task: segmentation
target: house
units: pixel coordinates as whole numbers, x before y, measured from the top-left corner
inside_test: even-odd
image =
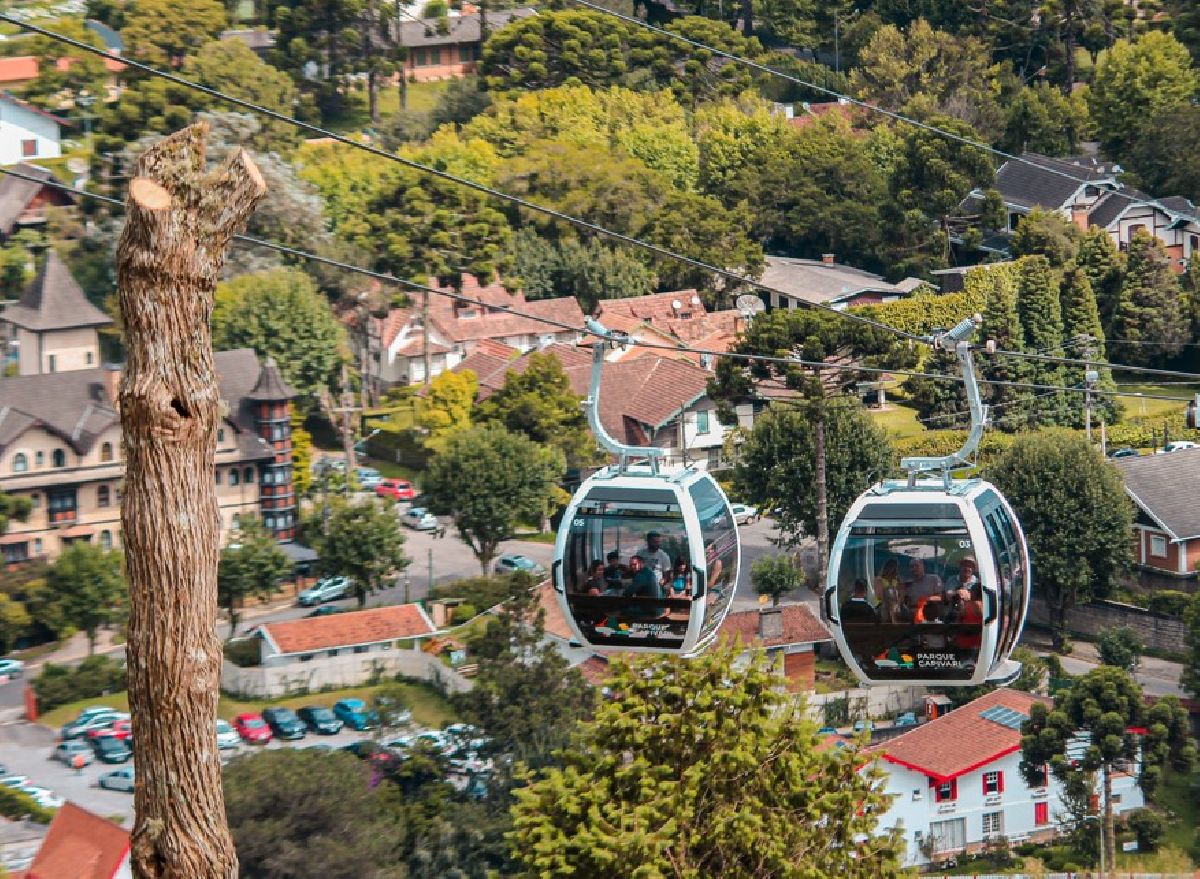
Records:
[[[722,624],[717,637],[723,642],[731,644],[737,642],[747,648],[761,648],[766,650],[768,658],[782,658],[782,670],[791,691],[812,691],[815,685],[816,644],[832,642],[832,636],[826,627],[805,604],[797,603],[749,610],[730,612]]]
[[[1048,840],[1057,834],[1058,815],[1063,811],[1062,785],[1045,769],[1040,784],[1028,785],[1021,774],[1021,727],[1036,702],[1051,704],[1047,698],[1003,688],[868,749],[886,774],[884,792],[892,796],[891,804],[879,822],[882,828],[898,827],[905,837],[905,865],[920,865],[966,851],[978,851],[991,839],[1003,837],[1011,843]],[[1135,777],[1120,773],[1113,778],[1114,808],[1117,814],[1139,808],[1145,801]]]
[[[233,39],[242,42],[258,56],[265,59],[268,52],[275,47],[277,34],[262,27],[250,29],[228,29],[219,34],[218,40]]]
[[[815,260],[775,256],[767,256],[761,283],[773,290],[769,295],[768,305],[773,308],[797,308],[806,305],[821,305],[840,310],[853,306],[876,304],[908,297],[926,284],[912,277],[895,284],[885,281],[881,276],[837,263],[834,254],[825,254],[821,260]]]
[[[71,124],[18,98],[6,91],[0,91],[0,166],[14,165],[29,159],[52,159],[61,157],[61,127]]]
[[[605,363],[601,378],[600,420],[608,432],[622,444],[665,447],[667,467],[688,462],[703,469],[715,469],[723,464],[723,447],[731,427],[719,423],[714,402],[707,397],[708,371],[692,363],[656,352],[648,352],[637,358]],[[592,370],[592,353],[575,346],[555,343],[540,351],[559,360],[575,394],[588,397]],[[510,371],[520,374],[528,368],[533,351],[510,361],[497,362],[490,371],[475,372],[479,383],[478,399],[485,399],[504,385]],[[739,426],[749,427],[753,420],[753,408],[748,404],[736,408]],[[455,369],[459,372],[468,365],[464,362]]]
[[[860,121],[866,114],[861,107],[852,103],[847,99],[843,98],[836,101],[824,102],[801,102],[788,108],[788,120],[790,125],[798,130],[806,128],[826,116],[839,116],[847,122],[853,124]]]
[[[475,72],[480,57],[483,38],[481,12],[465,12],[461,15],[416,20],[400,19],[397,24],[399,43],[408,49],[408,58],[404,65],[403,74],[413,80],[420,82],[460,77]],[[489,34],[510,23],[537,14],[531,7],[505,10],[490,10],[485,13]]]
[[[1200,562],[1200,511],[1195,500],[1200,487],[1200,448],[1157,455],[1113,459],[1123,477],[1126,491],[1136,506],[1133,540],[1134,561],[1154,581],[1162,582],[1170,588],[1178,588],[1178,580],[1195,580]]]
[[[494,342],[522,352],[559,342],[573,344],[579,340],[580,332],[574,328],[583,326],[584,316],[576,300],[572,297],[527,301],[521,292],[511,292],[498,282],[482,286],[474,276],[463,275],[461,295],[480,301],[481,305],[440,296],[430,296],[427,336],[421,324],[421,307],[392,308],[383,318],[370,318],[375,323],[369,338],[373,347],[368,357],[368,373],[378,390],[423,382],[426,340],[429,347],[431,377],[453,368],[485,342]],[[517,309],[520,315],[509,313],[504,308]]]
[[[130,834],[117,823],[68,802],[59,809],[49,827],[48,833],[28,869],[21,875],[23,879],[128,879],[133,876],[130,864]]]
[[[46,208],[51,207],[61,207],[74,204],[74,196],[56,186],[6,174],[0,176],[0,241],[7,240],[13,233],[21,228],[43,225],[47,219]],[[54,177],[50,170],[39,166],[21,163],[13,169],[24,175],[48,181]]]
[[[31,498],[33,509],[26,522],[11,522],[0,543],[4,561],[11,564],[42,557],[54,557],[69,541],[95,539],[104,547],[120,545],[120,492],[124,473],[118,405],[119,368],[100,365],[98,329],[110,320],[90,304],[57,256],[49,251],[36,277],[19,302],[0,312],[0,334],[17,347],[18,375],[0,380],[0,491]],[[241,349],[214,354],[220,392],[227,412],[217,430],[215,479],[223,531],[233,529],[242,514],[259,515],[280,541],[290,541],[296,533],[296,503],[292,481],[290,403],[296,393],[284,383],[273,361],[260,362],[252,349]]]
[[[1120,249],[1127,248],[1135,233],[1144,230],[1158,238],[1171,256],[1174,270],[1182,272],[1191,256],[1200,248],[1200,210],[1187,199],[1180,196],[1157,198],[1127,186],[1120,181],[1121,166],[1088,157],[1057,159],[1026,152],[1017,159],[1009,159],[997,171],[994,184],[1005,204],[1006,223],[997,236],[987,236],[985,251],[1006,253],[1010,237],[1024,217],[1036,208],[1054,212],[1085,230],[1095,226],[1104,229]],[[984,192],[976,189],[961,203],[959,213],[968,219],[977,216],[983,207]],[[955,235],[957,243],[961,243],[961,235]]]
[[[419,639],[431,636],[438,630],[420,604],[405,604],[262,624],[256,631],[261,643],[261,663],[268,668],[296,662],[309,662],[318,658],[332,658],[341,655],[374,654],[416,645]]]
[[[592,315],[610,330],[625,333],[632,339],[658,345],[671,344],[708,351],[723,352],[730,350],[745,325],[746,317],[735,309],[709,312],[695,288],[628,298],[599,300]],[[610,356],[613,360],[646,355],[654,350],[632,346],[626,349],[615,349]],[[693,361],[708,369],[714,368],[713,359],[710,355],[699,355],[681,351],[679,356]]]

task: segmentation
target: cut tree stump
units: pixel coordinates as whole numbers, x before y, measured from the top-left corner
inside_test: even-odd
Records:
[[[217,576],[220,524],[214,477],[215,436],[223,414],[213,361],[210,322],[214,291],[229,239],[240,231],[267,189],[249,154],[240,149],[223,167],[209,173],[204,159],[208,125],[196,124],[163,139],[139,157],[126,202],[127,221],[117,248],[118,290],[128,359],[119,392],[126,470],[121,516],[131,610],[127,635],[128,690],[136,746],[135,820],[131,856],[133,874],[140,879],[231,879],[237,875],[237,860],[226,819],[215,730],[222,652],[217,632]]]

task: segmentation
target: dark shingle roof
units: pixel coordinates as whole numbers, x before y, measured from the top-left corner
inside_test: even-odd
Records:
[[[1174,451],[1168,454],[1121,458],[1114,461],[1124,476],[1126,490],[1138,505],[1176,539],[1182,540],[1200,537],[1200,506],[1195,501],[1200,492],[1200,449]]]
[[[1,320],[31,331],[39,332],[111,325],[112,321],[110,317],[89,302],[79,286],[55,251],[49,250],[36,277],[25,290],[19,303],[7,307],[0,315]]]
[[[1089,225],[1106,228],[1117,219],[1120,215],[1131,203],[1126,197],[1113,193],[1105,195],[1097,201],[1088,215],[1088,221]]]
[[[1082,184],[1090,181],[1115,183],[1113,176],[1100,168],[1047,157],[1032,153],[1023,153],[1020,161],[1010,160],[1004,163],[996,173],[995,186],[1007,203],[1027,207],[1062,208]]]
[[[434,46],[479,43],[481,39],[480,14],[472,14],[443,19],[424,19],[417,21],[403,21],[400,26],[400,41],[402,46],[411,47]],[[535,10],[530,8],[489,11],[487,17],[489,30],[493,31],[513,21],[537,14]],[[447,33],[438,33],[439,23],[447,29]]]
[[[263,364],[253,388],[247,395],[248,399],[256,401],[281,401],[293,399],[298,395],[296,391],[284,381],[280,374],[273,358],[268,357]]]
[[[20,216],[43,187],[40,183],[9,175],[4,175],[0,182],[0,233],[6,236],[11,234]],[[53,176],[51,171],[43,167],[21,163],[13,168],[18,172],[45,180],[49,179]]]

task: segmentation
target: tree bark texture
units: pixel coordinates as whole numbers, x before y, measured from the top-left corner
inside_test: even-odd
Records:
[[[814,438],[816,498],[818,576],[817,589],[819,593],[824,590],[828,570],[829,544],[826,463],[824,412],[818,412],[814,424]]]
[[[222,654],[216,631],[219,516],[214,480],[215,434],[223,414],[213,362],[210,323],[214,290],[229,239],[242,228],[267,189],[251,158],[241,149],[222,167],[208,173],[204,157],[208,126],[199,123],[163,139],[139,157],[126,203],[127,219],[117,250],[119,300],[128,357],[118,396],[127,465],[121,522],[131,605],[127,647],[129,700],[136,740],[135,822],[131,854],[133,875],[139,879],[204,879],[237,876],[237,860],[226,819],[214,727]]]
[[[1111,873],[1115,873],[1116,844],[1114,816],[1112,798],[1112,767],[1106,762],[1102,769],[1103,793],[1103,824],[1104,836],[1103,840],[1105,868],[1101,875],[1102,879]]]

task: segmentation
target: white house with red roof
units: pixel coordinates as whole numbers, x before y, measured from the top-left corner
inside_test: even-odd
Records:
[[[262,624],[256,631],[261,641],[261,658],[264,668],[300,661],[305,662],[318,658],[385,652],[394,648],[412,647],[416,639],[433,635],[437,628],[421,605],[412,603]]]
[[[13,874],[15,879],[127,879],[132,876],[130,864],[130,834],[119,825],[67,801],[56,814],[38,852],[26,872]]]
[[[69,123],[18,98],[6,91],[0,90],[0,165],[8,166],[32,159],[52,159],[61,157],[61,128]]]
[[[1050,705],[1048,698],[1002,688],[869,749],[887,774],[885,790],[894,799],[879,824],[884,828],[901,827],[907,846],[906,865],[918,865],[944,859],[960,852],[978,850],[990,839],[1004,837],[1011,843],[1046,840],[1056,835],[1063,807],[1061,783],[1045,770],[1043,784],[1028,786],[1021,775],[1021,728],[1035,702]],[[1118,814],[1144,806],[1144,797],[1135,777],[1121,773],[1113,778],[1114,809]]]

